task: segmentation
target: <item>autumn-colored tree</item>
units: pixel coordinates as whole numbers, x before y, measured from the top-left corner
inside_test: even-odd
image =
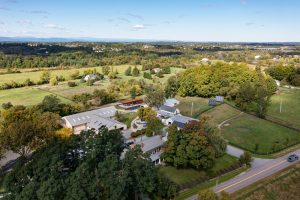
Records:
[[[139,108],[137,113],[139,118],[143,121],[146,121],[156,116],[156,114],[154,110],[150,107],[141,107],[143,108]]]
[[[22,156],[27,156],[34,150],[46,143],[46,141],[54,136],[54,132],[59,128],[59,123],[60,119],[59,115],[47,112],[46,113],[42,113],[34,108],[26,108],[22,106],[16,106],[6,110],[2,111],[1,116],[0,135],[0,139],[2,144],[5,149],[14,151]]]

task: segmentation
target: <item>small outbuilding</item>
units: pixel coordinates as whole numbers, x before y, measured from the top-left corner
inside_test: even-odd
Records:
[[[209,99],[208,104],[210,106],[216,106],[217,105],[217,101],[214,99]]]
[[[98,77],[96,76],[98,75],[93,74],[89,74],[84,77],[84,81],[88,81],[91,80],[96,81]]]
[[[223,102],[224,100],[224,96],[216,96],[215,100],[218,102]]]

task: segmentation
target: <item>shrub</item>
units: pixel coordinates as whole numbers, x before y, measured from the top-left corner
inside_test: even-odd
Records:
[[[69,81],[68,84],[69,87],[74,87],[78,85],[74,82],[72,81]]]

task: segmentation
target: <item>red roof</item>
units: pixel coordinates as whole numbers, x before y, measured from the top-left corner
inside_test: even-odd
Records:
[[[120,101],[121,104],[126,104],[139,102],[143,102],[143,99],[139,98],[135,98],[137,99],[127,100]]]

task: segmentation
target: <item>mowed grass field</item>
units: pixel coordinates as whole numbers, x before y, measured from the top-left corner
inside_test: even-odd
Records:
[[[205,116],[209,117],[210,122],[215,125],[217,125],[221,123],[226,120],[233,118],[237,116],[242,112],[238,110],[237,110],[226,104],[222,104],[218,106],[217,106],[214,108],[209,110],[200,116]]]
[[[52,94],[34,87],[25,87],[23,88],[19,88],[7,90],[0,90],[0,104],[10,102],[14,105],[33,105],[37,104],[41,102],[45,96]],[[62,97],[58,97],[65,103],[72,103],[72,101]]]
[[[202,114],[202,116],[206,115],[209,116],[212,123],[216,125],[228,119],[231,119],[225,123],[221,128],[221,132],[225,139],[229,141],[232,144],[240,147],[246,149],[254,151],[265,154],[272,151],[277,148],[284,147],[293,144],[298,141],[300,142],[300,132],[274,123],[266,120],[261,119],[255,116],[244,113],[228,105],[222,104]],[[258,144],[258,148],[256,147]]]
[[[226,153],[223,157],[216,159],[214,166],[210,170],[206,172],[202,170],[190,169],[178,169],[174,167],[170,166],[161,166],[159,167],[159,171],[165,175],[177,184],[179,185],[182,184],[198,179],[211,174],[220,170],[228,167],[235,163],[238,159],[234,157],[227,154]]]
[[[93,86],[87,86],[86,83],[81,83],[80,80],[73,80],[79,85],[75,87],[68,87],[67,81],[61,82],[56,86],[52,86],[48,84],[37,86],[28,87],[20,88],[5,90],[0,90],[0,104],[10,102],[14,105],[33,105],[41,102],[43,98],[47,95],[52,94],[56,94],[61,98],[63,102],[67,103],[71,103],[70,99],[71,99],[74,94],[91,93],[96,89],[106,89],[109,84],[110,86],[110,81],[106,76],[105,80],[100,81],[96,82]],[[32,80],[39,80],[40,74],[43,72],[26,72],[18,74],[12,74],[0,75],[2,79],[5,75],[5,80],[14,81],[22,80],[21,82],[29,78]],[[118,75],[119,80],[139,79],[143,79],[143,73],[142,71],[138,77],[128,76],[123,75],[125,71],[130,65],[123,65],[119,66],[113,66],[113,70],[117,70],[119,74]],[[171,68],[171,74],[166,74],[163,78],[159,78],[153,75],[153,80],[144,79],[147,83],[158,82],[165,84],[169,77],[180,71],[185,69],[177,68]],[[50,76],[59,75],[63,75],[67,78],[73,72],[78,69],[67,70],[53,70]],[[88,69],[93,69],[91,68],[83,68],[78,70],[82,71]],[[96,67],[97,71],[101,72],[101,67]],[[0,79],[0,86],[2,82],[6,82]],[[124,98],[126,97],[121,95],[120,98]],[[137,67],[141,69],[141,65]],[[15,75],[18,78],[14,78]]]
[[[277,94],[273,95],[271,99],[271,104],[268,110],[268,116],[272,118],[269,119],[277,119],[290,126],[300,129],[300,89],[294,89],[280,88]],[[281,109],[281,113],[280,110],[280,105],[282,101]]]
[[[180,111],[181,114],[187,116],[195,118],[199,118],[200,114],[205,111],[213,107],[211,106],[209,106],[208,103],[208,99],[199,97],[184,97],[176,96],[175,98],[180,101],[179,105],[177,106],[176,106]]]

